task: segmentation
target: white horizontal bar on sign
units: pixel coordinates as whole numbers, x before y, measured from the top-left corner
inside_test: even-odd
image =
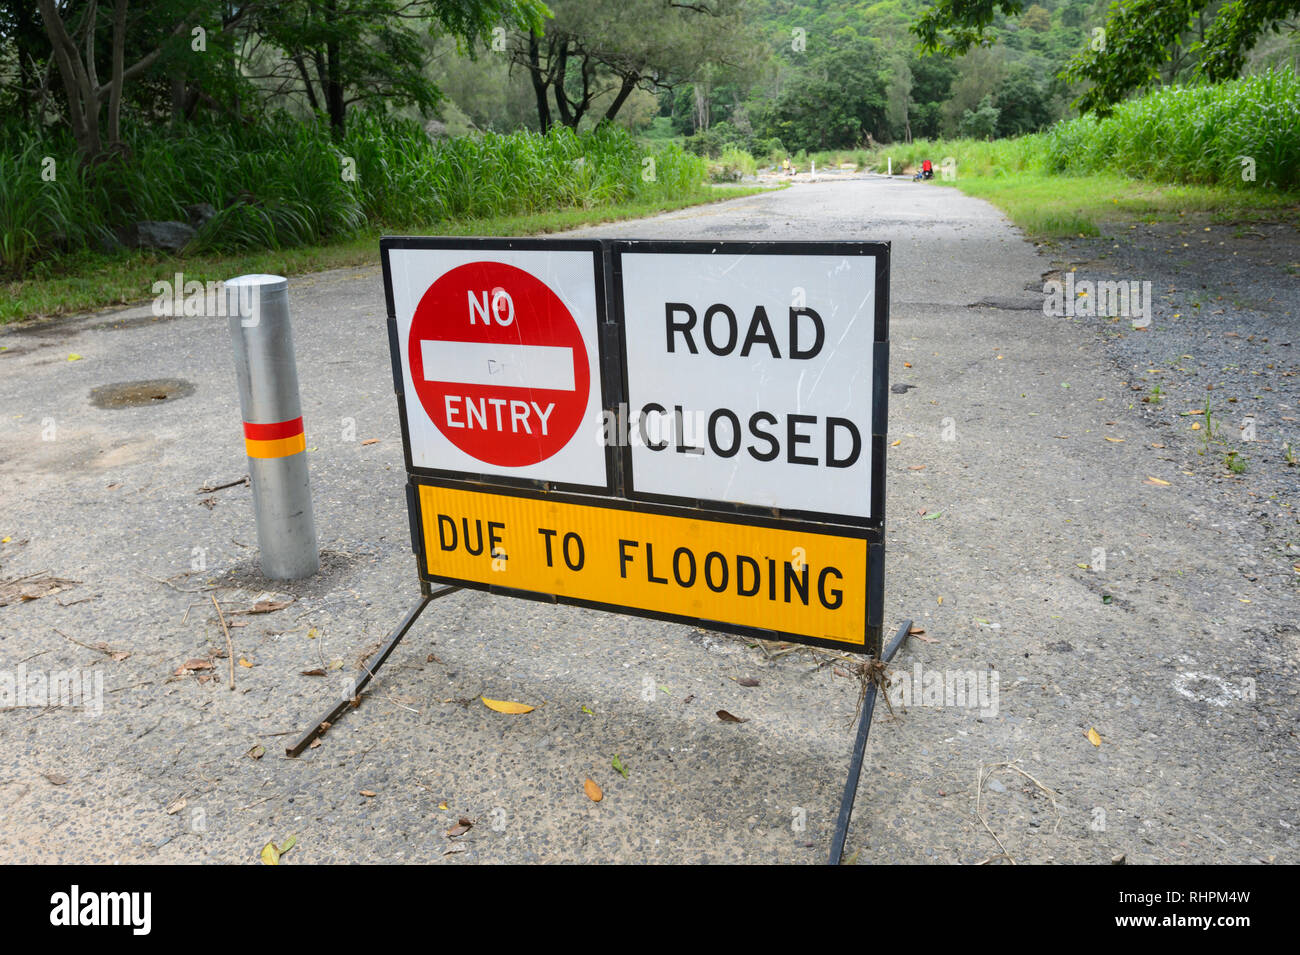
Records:
[[[422,340],[420,344],[425,380],[470,385],[574,391],[575,387],[573,349],[569,347],[433,340]]]

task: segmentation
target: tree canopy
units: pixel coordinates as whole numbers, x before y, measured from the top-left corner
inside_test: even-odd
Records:
[[[1105,114],[1119,99],[1160,81],[1160,67],[1171,59],[1171,50],[1180,45],[1190,45],[1196,73],[1212,81],[1235,77],[1263,31],[1280,29],[1282,21],[1300,11],[1299,0],[1127,0],[1111,4],[1102,32],[1070,64],[1065,73],[1066,79],[1089,84],[1077,101],[1078,109]],[[1032,29],[1042,25],[1041,6],[1025,7],[1023,0],[937,0],[918,17],[912,28],[925,52],[956,56],[994,41],[993,29],[996,16],[1017,17]],[[1195,35],[1191,44],[1184,43],[1189,34]]]

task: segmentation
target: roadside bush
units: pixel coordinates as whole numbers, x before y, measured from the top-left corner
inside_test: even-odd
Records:
[[[521,132],[432,141],[418,124],[361,113],[352,117],[345,139],[336,143],[325,125],[280,117],[254,127],[189,126],[178,132],[154,127],[129,131],[124,155],[89,167],[79,166],[70,136],[36,134],[10,126],[0,130],[0,272],[20,277],[37,263],[84,250],[113,248],[115,234],[142,220],[187,220],[187,206],[207,202],[217,211],[191,245],[222,250],[288,247],[322,242],[370,228],[417,231],[435,229],[440,222],[685,196],[704,187],[706,161],[670,144],[646,150],[620,127],[608,126],[580,134],[561,126],[543,135]]]

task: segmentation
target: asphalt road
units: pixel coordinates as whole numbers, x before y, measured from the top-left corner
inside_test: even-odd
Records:
[[[76,582],[57,593],[0,607],[0,673],[102,673],[102,712],[66,706],[0,708],[0,861],[255,862],[264,843],[297,837],[284,862],[823,862],[850,753],[857,684],[830,655],[801,650],[770,659],[764,647],[689,627],[463,592],[434,603],[374,682],[362,703],[298,761],[281,757],[286,740],[317,718],[418,594],[402,495],[402,459],[378,265],[293,278],[290,285],[323,573],[287,589],[258,577],[250,493],[244,486],[200,493],[246,473],[229,338],[223,318],[154,318],[148,306],[5,331],[0,344],[0,580],[44,572]],[[848,844],[849,858],[864,862],[1215,862],[1297,862],[1295,559],[1252,518],[1178,465],[1180,451],[1144,421],[1126,379],[1087,326],[1043,315],[1042,275],[1056,268],[986,204],[934,186],[876,179],[821,182],[578,234],[634,237],[892,240],[892,382],[914,386],[890,397],[886,625],[911,616],[926,630],[894,662],[907,681],[968,670],[998,678],[995,708],[930,704],[923,695],[876,718]],[[145,379],[180,379],[192,392],[132,407],[96,407],[93,388]],[[265,598],[294,601],[274,613],[231,615],[236,689],[231,693],[213,594],[228,612]],[[494,714],[478,696],[536,704],[527,716]],[[213,662],[214,678],[175,671],[195,658]],[[587,776],[605,790],[598,804],[583,794]],[[474,827],[455,839],[444,835],[464,815]],[[718,708],[748,720],[721,723]]]

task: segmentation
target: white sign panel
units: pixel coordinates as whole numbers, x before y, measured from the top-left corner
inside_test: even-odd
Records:
[[[601,417],[602,401],[599,331],[603,305],[598,299],[597,255],[589,250],[390,248],[391,295],[400,355],[412,466],[464,475],[488,475],[604,488],[608,483],[605,449],[586,424]]]
[[[620,255],[631,473],[626,476],[631,495],[721,502],[870,519],[872,411],[877,259],[870,255],[808,254],[700,254],[624,251]]]

